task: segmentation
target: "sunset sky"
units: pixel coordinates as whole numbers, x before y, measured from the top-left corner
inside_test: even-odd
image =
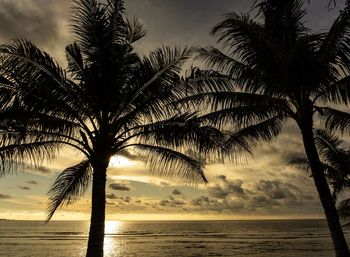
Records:
[[[164,219],[254,219],[277,218],[321,218],[323,214],[312,180],[307,173],[286,165],[293,156],[304,154],[298,129],[291,124],[285,127],[284,133],[276,140],[268,144],[264,144],[255,149],[255,160],[249,159],[245,165],[221,164],[209,164],[206,169],[206,174],[209,181],[209,185],[185,186],[180,181],[152,176],[143,164],[122,158],[113,158],[108,172],[107,195],[107,219],[123,220]],[[125,0],[128,17],[137,17],[144,25],[148,35],[136,45],[136,50],[142,54],[146,54],[151,50],[163,45],[198,46],[216,45],[214,39],[209,36],[209,31],[220,19],[221,14],[228,11],[240,13],[248,11],[253,1],[237,0]],[[71,0],[0,0],[0,42],[6,42],[12,38],[27,37],[54,56],[64,66],[64,46],[74,39],[68,30]],[[61,170],[80,161],[79,155],[67,149],[63,149],[57,159],[50,163],[45,163],[36,171],[29,167],[23,172],[0,178],[0,218],[9,219],[45,219],[45,211],[47,207],[47,190]],[[343,1],[339,2],[338,7],[331,10],[327,8],[328,0],[312,0],[308,7],[307,24],[315,31],[321,31],[327,28],[338,14]],[[53,219],[89,219],[90,191],[77,202],[57,212]]]

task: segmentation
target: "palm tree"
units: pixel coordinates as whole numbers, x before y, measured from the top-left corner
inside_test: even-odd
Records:
[[[64,170],[57,178],[49,191],[50,205],[48,209],[48,221],[52,217],[56,210],[63,205],[72,203],[84,193],[92,181],[92,199],[91,222],[86,257],[103,257],[103,249],[105,213],[105,191],[108,165],[111,157],[115,155],[130,155],[147,163],[152,171],[164,176],[177,176],[189,183],[206,181],[203,171],[203,163],[184,153],[184,150],[194,153],[209,153],[221,144],[224,138],[218,129],[200,125],[193,114],[175,109],[171,103],[185,95],[189,80],[180,78],[179,72],[182,65],[191,55],[192,50],[166,47],[154,51],[148,57],[140,58],[133,50],[132,45],[146,34],[141,25],[135,20],[131,21],[126,18],[122,0],[109,0],[105,4],[92,0],[76,0],[73,9],[72,28],[77,40],[66,47],[68,67],[64,69],[51,57],[27,39],[19,39],[0,46],[1,97],[0,130],[0,175],[17,170],[27,162],[37,166],[43,159],[55,157],[63,146],[68,146],[80,152],[84,156],[81,162]],[[206,82],[217,88],[217,82],[208,76]]]
[[[234,129],[231,136],[227,141],[227,147],[232,139],[235,143],[239,137],[254,144],[263,141],[268,141],[280,134],[285,123],[289,120],[293,120],[299,128],[306,155],[310,164],[313,179],[319,195],[325,214],[337,257],[349,256],[349,250],[342,229],[337,212],[317,150],[314,138],[314,126],[316,113],[329,113],[333,109],[323,107],[332,104],[349,104],[350,90],[349,86],[350,60],[349,42],[350,38],[350,12],[348,8],[342,11],[327,33],[311,33],[302,20],[305,14],[302,0],[262,0],[255,2],[254,8],[257,12],[257,19],[252,19],[247,15],[239,15],[235,13],[227,13],[222,21],[213,28],[212,35],[216,36],[226,52],[210,47],[198,49],[198,57],[205,62],[207,66],[234,80],[235,90],[224,89],[215,92],[209,89],[194,96],[187,97],[183,102],[191,102],[201,109],[208,108],[210,112],[201,117],[202,122],[209,124],[222,126],[229,126]]]

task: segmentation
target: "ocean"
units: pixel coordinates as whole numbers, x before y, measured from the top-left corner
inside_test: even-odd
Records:
[[[325,220],[284,220],[282,221],[197,221],[147,222],[129,222],[107,221],[106,225],[105,250],[105,257],[202,257],[206,256],[263,257],[329,257],[334,255]],[[53,221],[46,225],[39,221],[0,221],[0,256],[15,257],[78,257],[85,255],[89,222],[63,221]],[[350,228],[345,228],[346,237],[350,243]]]

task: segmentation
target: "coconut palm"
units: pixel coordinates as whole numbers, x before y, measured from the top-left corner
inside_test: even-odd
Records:
[[[201,109],[208,108],[209,113],[201,117],[202,122],[214,125],[230,126],[233,131],[231,137],[227,142],[228,147],[231,139],[235,141],[239,137],[254,144],[258,142],[271,140],[281,133],[284,124],[289,120],[294,121],[300,130],[305,152],[309,162],[313,180],[317,189],[325,214],[337,256],[349,256],[349,252],[336,209],[316,146],[314,138],[314,130],[315,116],[319,113],[329,113],[332,109],[323,107],[331,104],[348,104],[350,93],[349,87],[350,57],[349,45],[350,33],[350,12],[348,8],[341,12],[328,32],[322,33],[311,33],[302,20],[305,14],[302,0],[263,0],[255,2],[254,8],[257,12],[257,19],[251,19],[248,14],[239,15],[235,13],[227,13],[222,21],[213,28],[212,33],[222,45],[224,50],[220,50],[213,47],[202,48],[198,50],[198,57],[205,62],[207,66],[231,78],[235,84],[235,90],[228,90],[224,89],[214,92],[208,90],[186,98],[183,102],[191,102]]]
[[[110,0],[105,3],[99,3],[95,0],[76,0],[73,8],[72,29],[77,41],[65,47],[68,66],[65,70],[47,53],[41,50],[27,39],[19,39],[0,46],[1,77],[0,150],[1,175],[20,169],[28,163],[38,166],[42,160],[55,157],[63,146],[71,147],[83,155],[81,162],[64,170],[56,179],[49,191],[50,205],[48,209],[48,221],[52,217],[56,210],[63,205],[72,203],[81,196],[92,182],[92,200],[91,221],[87,252],[88,257],[103,257],[104,226],[105,218],[105,191],[108,165],[111,157],[115,155],[132,156],[137,159],[146,162],[152,171],[160,175],[181,177],[185,182],[207,182],[203,173],[203,163],[184,153],[184,150],[193,153],[209,153],[221,144],[223,137],[219,130],[206,126],[201,126],[194,115],[171,107],[170,103],[185,95],[188,81],[179,76],[180,67],[191,56],[191,49],[184,49],[165,47],[154,51],[148,57],[140,58],[133,50],[132,45],[145,35],[142,25],[135,20],[130,21],[126,17],[122,0]],[[217,88],[217,82],[208,76],[206,82]]]

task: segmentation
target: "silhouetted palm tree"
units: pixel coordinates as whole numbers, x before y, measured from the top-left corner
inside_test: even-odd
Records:
[[[321,106],[336,103],[346,104],[349,102],[350,90],[349,86],[350,60],[349,42],[350,38],[350,13],[348,9],[343,10],[327,33],[313,33],[302,23],[305,13],[302,0],[262,0],[254,4],[258,14],[256,21],[247,15],[238,15],[234,13],[227,13],[223,21],[213,27],[212,34],[218,38],[218,43],[222,43],[226,53],[212,47],[198,49],[199,58],[207,63],[208,67],[220,71],[234,81],[236,89],[202,93],[186,98],[201,108],[206,107],[211,108],[210,113],[201,117],[202,121],[211,124],[228,124],[239,129],[232,133],[231,139],[240,137],[255,143],[264,140],[270,140],[280,134],[287,119],[295,121],[300,130],[306,154],[309,161],[312,174],[325,214],[337,256],[349,256],[349,250],[341,227],[336,209],[317,150],[314,138],[314,124],[315,114],[319,112],[323,114],[332,110]]]
[[[184,96],[188,85],[178,74],[181,66],[190,56],[192,49],[184,49],[164,47],[151,53],[149,57],[140,58],[133,50],[132,44],[143,37],[145,33],[142,27],[136,20],[130,21],[126,19],[122,0],[110,0],[103,4],[93,0],[76,0],[73,8],[72,27],[77,41],[66,47],[68,68],[63,70],[54,59],[26,39],[16,40],[0,47],[1,75],[1,96],[2,110],[0,116],[0,154],[1,174],[13,171],[26,161],[38,165],[44,158],[53,158],[62,146],[69,146],[83,154],[85,158],[79,163],[66,169],[59,175],[49,191],[50,203],[48,214],[48,220],[60,206],[72,203],[83,194],[92,180],[92,207],[87,256],[102,257],[104,236],[106,171],[112,155],[131,155],[137,159],[148,163],[151,170],[161,175],[178,176],[188,182],[206,182],[203,172],[203,163],[183,153],[183,150],[195,152],[209,152],[221,144],[223,137],[219,131],[207,126],[200,126],[193,115],[185,112],[179,115],[179,110],[169,107],[172,102]]]

